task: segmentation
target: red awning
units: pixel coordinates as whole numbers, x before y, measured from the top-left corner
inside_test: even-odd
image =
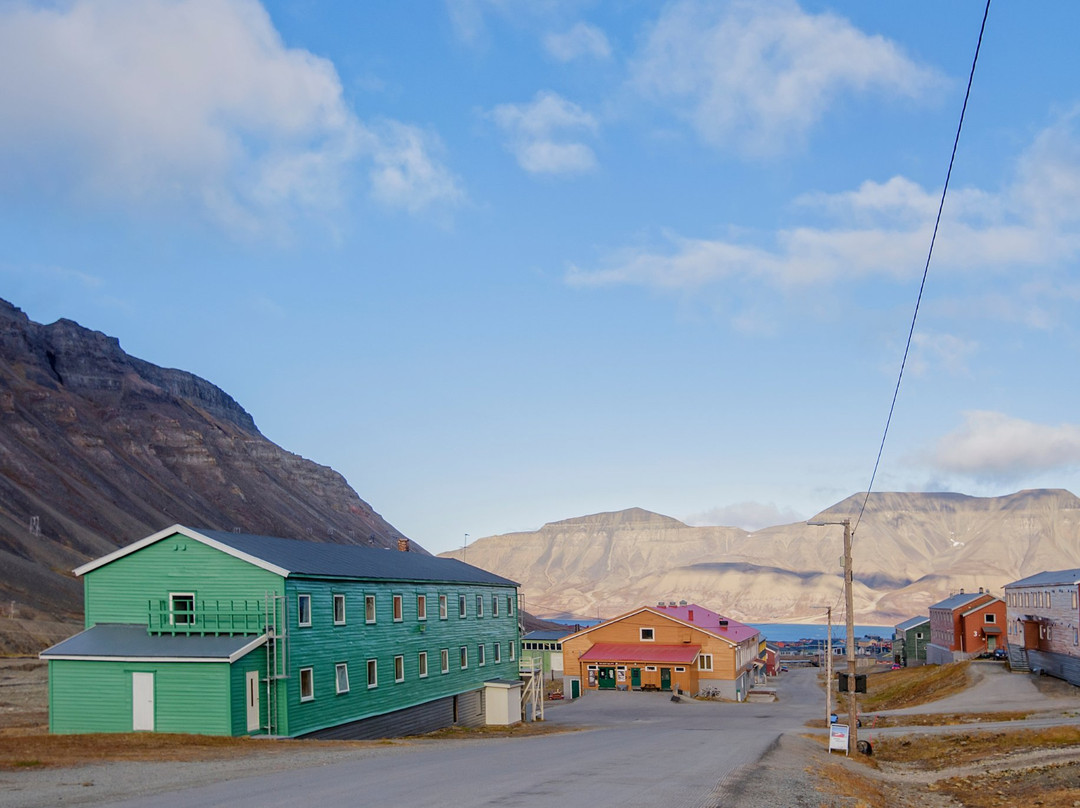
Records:
[[[667,645],[596,643],[579,658],[583,662],[625,662],[689,664],[695,660],[700,650],[700,645]]]

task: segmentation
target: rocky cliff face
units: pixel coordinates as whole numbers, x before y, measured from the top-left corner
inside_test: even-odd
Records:
[[[174,523],[295,538],[394,547],[400,534],[355,493],[339,473],[281,449],[261,435],[252,418],[229,394],[193,374],[159,367],[125,354],[117,340],[64,319],[47,326],[32,322],[15,306],[0,300],[0,604],[6,614],[68,618],[82,612],[82,585],[69,574],[72,568]]]
[[[474,542],[467,550],[468,562],[521,582],[528,609],[547,618],[563,613],[584,617],[609,617],[639,605],[681,599],[698,602],[742,621],[783,622],[821,615],[830,604],[839,615],[842,605],[842,528],[791,524],[752,532],[726,527],[691,527],[668,517],[636,509],[549,523],[538,531],[489,537]],[[947,493],[873,493],[852,540],[856,621],[888,625],[928,611],[928,606],[963,588],[973,592],[981,586],[1001,595],[1003,584],[1043,570],[1080,567],[1080,499],[1066,490],[1041,490],[994,498],[979,498]],[[864,495],[852,496],[812,518],[829,521],[857,517]]]

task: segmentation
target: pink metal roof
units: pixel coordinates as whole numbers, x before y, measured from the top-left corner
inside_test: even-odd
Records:
[[[658,605],[650,608],[660,613],[691,624],[697,627],[728,639],[735,643],[739,643],[761,633],[757,629],[730,619],[697,604],[689,604],[685,606]],[[720,621],[726,621],[726,626],[722,625]]]
[[[619,644],[615,643],[596,643],[580,657],[581,661],[599,662],[604,661],[689,664],[695,660],[700,650],[700,645],[655,645],[648,643]]]

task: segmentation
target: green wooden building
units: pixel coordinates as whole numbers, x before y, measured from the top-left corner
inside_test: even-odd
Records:
[[[320,543],[193,529],[175,525],[74,570],[84,581],[86,630],[42,652],[49,665],[50,731],[57,733],[152,731],[228,735],[263,734],[292,737],[372,738],[426,731],[453,724],[484,724],[485,682],[517,681],[516,651],[520,639],[516,583],[455,560],[378,548]]]

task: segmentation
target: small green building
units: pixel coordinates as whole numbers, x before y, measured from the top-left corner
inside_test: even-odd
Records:
[[[419,553],[193,529],[175,525],[74,570],[84,581],[86,630],[42,652],[49,665],[50,731],[57,733],[152,731],[226,735],[264,734],[291,737],[373,738],[427,731],[454,724],[484,724],[485,682],[517,680],[518,610],[516,583],[456,560]]]
[[[911,618],[895,626],[894,630],[893,653],[894,662],[905,667],[914,667],[926,664],[926,648],[930,641],[930,621],[929,617],[920,616]]]
[[[561,678],[563,674],[562,648],[561,641],[563,637],[571,633],[570,629],[560,631],[536,630],[526,633],[521,639],[521,649],[522,667],[528,666],[534,670],[542,670],[545,679]]]

